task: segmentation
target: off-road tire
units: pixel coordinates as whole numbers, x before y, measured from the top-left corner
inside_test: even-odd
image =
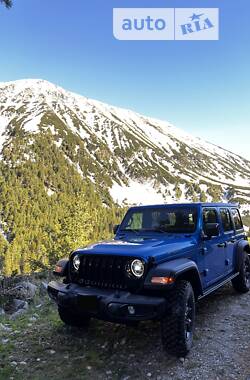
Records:
[[[58,307],[58,312],[61,319],[66,325],[77,327],[88,327],[90,321],[90,317],[86,315],[84,315],[74,314],[70,309],[59,306]]]
[[[170,310],[167,311],[165,316],[161,319],[161,335],[163,347],[169,354],[181,357],[185,357],[191,349],[193,338],[195,314],[195,299],[193,289],[191,285],[188,281],[180,281],[176,283],[175,288],[170,291],[167,297],[167,301],[170,302]]]
[[[250,259],[247,253],[244,250],[242,257],[242,258],[239,269],[239,275],[232,280],[232,284],[235,290],[240,293],[245,293],[249,291],[250,289]]]

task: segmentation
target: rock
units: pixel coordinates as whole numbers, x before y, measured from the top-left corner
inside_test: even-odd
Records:
[[[147,375],[147,377],[152,377],[152,373],[148,372]]]
[[[28,281],[27,282],[23,282],[18,286],[21,286],[26,293],[26,297],[29,298],[34,298],[35,295],[37,290],[37,286]]]
[[[4,309],[0,307],[0,316],[4,316],[5,314],[5,310]]]
[[[33,316],[29,318],[29,321],[32,322],[37,320],[37,317]]]
[[[11,307],[14,312],[19,311],[17,310],[23,309],[27,310],[28,308],[28,303],[26,301],[18,299],[13,299]]]
[[[121,345],[125,345],[126,343],[126,338],[123,338],[120,343]]]
[[[49,353],[52,355],[56,353],[57,352],[53,350],[49,350]]]
[[[16,361],[12,361],[10,364],[13,366],[17,366],[17,362]]]
[[[27,362],[23,361],[22,361],[18,364],[23,365],[27,365]]]
[[[2,339],[2,344],[7,344],[9,341],[9,339]]]
[[[111,370],[107,370],[106,373],[106,375],[112,375],[112,371]]]
[[[11,321],[12,320],[16,320],[15,319],[21,316],[27,312],[27,309],[25,308],[21,309],[18,310],[10,316]]]
[[[41,282],[40,286],[39,287],[39,293],[42,297],[43,296],[47,294],[47,289],[48,283],[44,282]]]
[[[37,290],[37,286],[28,281],[23,281],[15,287],[11,289],[10,289],[8,293],[11,295],[13,295],[21,299],[32,299],[35,297]]]
[[[9,332],[13,330],[9,327],[0,323],[0,331],[2,331]]]

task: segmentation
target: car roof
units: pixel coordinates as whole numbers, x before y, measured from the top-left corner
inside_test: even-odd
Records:
[[[239,208],[239,206],[238,204],[230,203],[225,203],[201,202],[187,202],[185,203],[170,203],[160,204],[148,205],[144,205],[132,206],[131,209],[136,208],[134,209],[141,208],[162,208],[171,206],[178,207],[196,206],[199,207],[225,207],[229,208],[233,207],[235,208]]]

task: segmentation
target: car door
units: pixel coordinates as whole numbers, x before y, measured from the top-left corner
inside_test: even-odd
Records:
[[[219,236],[215,236],[209,239],[204,239],[203,243],[204,261],[204,280],[206,287],[210,286],[224,276],[225,276],[225,246],[224,237],[220,228]],[[220,224],[219,216],[217,208],[208,207],[203,209],[203,226],[204,228],[206,223],[216,223]]]
[[[227,274],[233,271],[234,265],[234,248],[236,240],[234,227],[232,219],[230,212],[228,208],[220,208],[219,212],[220,214],[221,223],[222,227],[222,232],[224,236],[224,239],[226,243],[225,250],[225,273]]]
[[[236,208],[231,208],[230,211],[231,216],[234,227],[235,234],[233,239],[234,241],[234,246],[236,245],[238,241],[245,238],[245,234],[243,225],[240,213],[238,209]],[[233,263],[233,268],[235,268],[235,263]]]

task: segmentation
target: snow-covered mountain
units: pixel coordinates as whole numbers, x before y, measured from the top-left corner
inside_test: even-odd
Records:
[[[160,203],[165,202],[195,200],[228,200],[239,201],[246,211],[250,202],[250,161],[224,149],[194,137],[166,122],[143,116],[131,111],[111,106],[67,91],[46,81],[29,79],[0,84],[0,159],[8,164],[9,154],[14,140],[19,139],[19,148],[16,154],[15,162],[9,162],[14,167],[25,160],[36,161],[36,151],[37,137],[42,136],[51,142],[58,151],[84,179],[89,178],[98,188],[108,192],[115,202],[131,204]],[[46,190],[49,196],[56,190],[51,183]]]

